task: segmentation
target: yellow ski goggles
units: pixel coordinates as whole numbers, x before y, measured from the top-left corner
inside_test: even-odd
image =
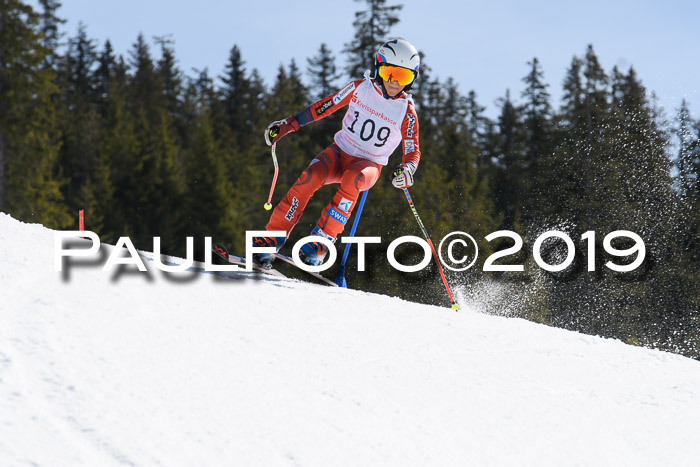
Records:
[[[392,65],[379,65],[378,75],[385,81],[388,82],[394,81],[402,86],[406,86],[412,83],[415,78],[415,72],[409,69]]]

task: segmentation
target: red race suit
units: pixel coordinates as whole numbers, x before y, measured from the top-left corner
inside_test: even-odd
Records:
[[[361,191],[369,190],[378,180],[382,167],[388,163],[389,157],[399,145],[403,144],[402,162],[415,172],[420,158],[418,120],[411,96],[403,91],[394,98],[385,98],[379,84],[366,73],[364,79],[353,81],[337,92],[319,100],[295,116],[299,125],[303,126],[326,117],[348,105],[341,129],[334,135],[334,142],[314,158],[283,199],[275,208],[266,227],[268,231],[277,230],[286,232],[288,236],[300,218],[309,200],[321,186],[339,182],[339,188],[331,201],[323,210],[317,224],[323,231],[335,238],[343,231]]]

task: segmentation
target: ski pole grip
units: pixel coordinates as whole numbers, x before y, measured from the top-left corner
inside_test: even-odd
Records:
[[[278,136],[280,132],[280,127],[276,125],[269,129],[269,136],[272,138],[274,138]]]

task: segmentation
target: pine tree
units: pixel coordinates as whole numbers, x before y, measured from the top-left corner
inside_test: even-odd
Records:
[[[498,211],[504,214],[503,228],[509,230],[520,230],[521,221],[527,207],[525,203],[530,195],[532,188],[529,170],[525,156],[526,149],[524,129],[519,109],[511,100],[509,91],[506,91],[506,97],[502,101],[502,109],[499,118],[499,131],[500,137],[499,151],[497,157],[499,170],[492,181],[496,197],[496,203]]]
[[[310,77],[311,98],[317,100],[329,95],[338,89],[337,82],[340,76],[335,63],[335,58],[326,44],[322,43],[316,56],[312,58],[307,59],[308,65],[307,72]]]
[[[697,179],[697,172],[694,171],[694,163],[700,153],[700,145],[698,142],[698,135],[694,134],[693,122],[690,113],[687,102],[683,98],[678,115],[678,126],[675,131],[678,141],[678,155],[676,161],[676,169],[678,173],[677,177],[679,181],[679,188],[684,195],[691,196],[696,191]]]
[[[300,72],[293,59],[287,68],[280,66],[276,81],[271,91],[267,102],[266,108],[270,114],[271,119],[278,120],[290,115],[294,115],[302,110],[311,103],[307,95],[307,91],[302,82]],[[278,158],[285,161],[285,170],[280,171],[278,182],[280,193],[285,193],[315,155],[309,146],[310,133],[305,129],[285,139],[277,146]]]
[[[268,98],[268,91],[265,83],[260,73],[257,69],[253,69],[250,74],[249,83],[250,83],[246,106],[248,110],[248,115],[247,124],[253,134],[259,135],[263,133],[264,129],[269,122],[266,114],[267,110],[265,104]],[[258,136],[251,141],[249,147],[257,146],[261,146],[265,144],[263,140]]]
[[[673,231],[679,219],[670,174],[671,165],[666,153],[666,135],[657,127],[644,87],[637,77],[635,70],[631,68],[625,76],[614,70],[614,78],[619,92],[608,138],[611,151],[606,160],[607,177],[603,179],[608,193],[615,201],[614,209],[608,215],[607,229],[611,230],[621,225],[639,234],[645,241],[648,257],[657,267],[641,282],[618,290],[620,317],[624,333],[637,339],[658,340],[665,331],[657,328],[652,336],[646,328],[649,323],[657,320],[653,315],[661,310],[655,303],[669,303],[669,296],[659,302],[658,297],[664,296],[675,275],[668,267],[677,255]]]
[[[133,236],[134,213],[130,199],[130,194],[133,189],[131,180],[132,166],[131,156],[136,147],[135,124],[130,115],[127,99],[128,93],[128,81],[127,66],[122,57],[116,58],[112,55],[111,44],[107,41],[99,59],[99,66],[95,73],[100,116],[100,148],[98,160],[106,163],[109,169],[108,179],[111,184],[103,189],[99,198],[99,206],[93,208],[103,215],[104,232],[99,235],[106,241],[116,241],[120,236]]]
[[[130,102],[135,113],[144,112],[144,116],[150,124],[154,124],[159,122],[161,118],[160,112],[165,108],[165,97],[162,92],[163,86],[160,74],[158,72],[151,56],[149,47],[143,35],[140,33],[130,52],[131,59],[129,65],[134,71],[131,77],[129,89],[130,93]]]
[[[615,221],[619,223],[631,221],[643,228],[663,225],[669,212],[666,208],[671,199],[671,171],[670,162],[666,153],[667,137],[656,125],[646,94],[646,90],[638,78],[634,69],[630,68],[629,73],[622,78],[622,97],[619,110],[611,121],[611,128],[607,137],[609,141],[610,153],[607,157],[608,176],[613,175],[617,178],[607,181],[622,197],[616,200],[617,213],[621,213],[620,200],[629,207],[630,212]]]
[[[59,31],[60,26],[67,21],[56,16],[57,10],[61,7],[61,3],[57,0],[38,0],[41,6],[41,10],[39,24],[39,31],[42,38],[41,43],[49,52],[44,59],[43,64],[44,68],[51,68],[55,66],[62,34]]]
[[[420,63],[419,73],[410,91],[411,94],[417,109],[422,109],[424,105],[424,100],[429,92],[429,88],[435,84],[432,80],[432,69],[427,58],[427,54],[422,50],[419,49]]]
[[[552,144],[553,133],[552,120],[552,109],[550,103],[550,95],[547,89],[548,85],[543,81],[543,72],[537,58],[527,63],[531,71],[521,80],[527,85],[521,95],[524,101],[519,111],[523,118],[524,142],[525,146],[524,165],[527,172],[526,177],[529,182],[529,186],[523,202],[524,206],[524,220],[528,223],[535,223],[542,218],[547,209],[542,206],[548,188],[544,185],[543,160],[549,157],[553,149]]]
[[[162,79],[155,66],[143,36],[140,34],[131,52],[131,65],[135,69],[127,88],[131,113],[134,124],[135,145],[127,156],[128,177],[124,180],[130,185],[127,193],[121,192],[127,202],[125,204],[134,216],[133,228],[135,244],[150,248],[153,236],[163,236],[163,249],[172,251],[182,247],[178,236],[182,226],[178,214],[183,188],[182,172],[176,163],[177,139],[167,109],[167,101],[165,97]]]
[[[585,231],[608,232],[609,213],[614,210],[615,197],[609,190],[609,165],[605,159],[610,153],[606,138],[609,134],[608,79],[590,45],[583,59],[574,57],[564,80],[561,113],[556,117],[555,144],[553,152],[544,162],[543,185],[549,189],[542,205],[547,208],[548,219],[552,229],[563,230],[573,239],[578,239]],[[594,274],[575,275],[576,265],[569,269],[575,279],[565,283],[557,282],[558,276],[554,276],[552,289],[547,302],[552,324],[589,333],[613,335],[616,330],[600,328],[606,323],[603,313],[612,312],[605,306],[604,287],[594,284]]]
[[[236,233],[240,239],[246,229],[261,229],[266,225],[270,213],[259,208],[267,199],[272,178],[273,165],[271,160],[270,149],[266,144],[263,135],[265,128],[270,122],[285,117],[285,113],[270,112],[268,102],[272,98],[258,70],[254,68],[247,79],[241,101],[245,110],[245,129],[237,131],[237,141],[231,150],[231,161],[227,169],[234,188],[234,194],[239,195],[240,202],[236,203],[236,214],[237,218]],[[303,132],[291,135],[281,143],[279,153],[280,173],[287,170],[285,146],[306,132],[306,127]],[[275,192],[275,201],[284,193],[279,187]],[[289,112],[299,112],[300,108]]]
[[[174,43],[172,39],[166,36],[155,37],[156,42],[160,47],[161,55],[156,68],[161,80],[163,92],[166,101],[167,113],[174,122],[180,118],[180,107],[182,88],[182,73],[177,66],[174,49]]]
[[[402,9],[403,5],[387,5],[385,0],[354,0],[358,2],[365,2],[367,10],[355,12],[355,18],[353,25],[355,32],[355,36],[353,40],[345,45],[344,51],[348,57],[346,71],[350,79],[359,79],[366,69],[372,69],[374,62],[374,56],[379,46],[388,39],[388,35],[392,27],[399,22],[398,12]]]
[[[684,337],[680,344],[670,350],[679,351],[696,359],[700,358],[700,290],[697,286],[700,281],[700,120],[695,120],[691,126],[692,136],[691,136],[684,166],[688,178],[686,196],[681,206],[687,221],[680,233],[684,260],[680,265],[680,271],[683,272],[682,279],[678,281],[679,287],[687,297],[688,303],[685,309],[686,323]]]
[[[689,152],[689,163],[687,164],[692,182],[689,187],[690,189],[689,193],[692,193],[691,198],[696,202],[700,203],[700,120],[697,120],[693,126],[693,134],[694,132],[693,143]]]
[[[608,84],[609,80],[592,49],[589,45],[584,59],[574,57],[564,81],[563,105],[558,120],[557,144],[551,157],[546,162],[547,170],[545,186],[550,188],[549,195],[543,204],[550,207],[550,216],[592,229],[596,227],[593,223],[598,219],[595,214],[602,211],[601,207],[609,197],[600,189],[605,183],[597,183],[606,173],[604,161],[610,152],[606,144],[606,132],[609,126]]]
[[[260,105],[251,100],[251,83],[248,77],[239,47],[235,44],[230,52],[228,61],[225,68],[225,75],[221,78],[224,85],[221,91],[226,114],[226,118],[235,144],[242,149],[251,143],[251,136],[253,132],[253,123],[250,118],[253,108]]]
[[[206,70],[199,73],[198,80],[192,80],[188,87],[186,112],[191,112],[189,125],[191,136],[186,152],[186,192],[185,203],[182,211],[187,217],[187,235],[202,238],[206,236],[213,236],[223,239],[232,246],[242,246],[244,229],[234,229],[241,223],[240,208],[246,201],[228,175],[226,163],[226,146],[223,139],[216,137],[215,127],[217,120],[221,120],[219,101],[213,83]]]
[[[53,97],[58,90],[53,82],[53,70],[44,66],[45,60],[52,52],[42,44],[39,18],[32,8],[17,0],[8,0],[0,4],[0,103],[0,197],[0,209],[22,220],[42,223],[50,227],[59,228],[67,226],[70,220],[61,195],[56,175],[56,160],[60,144],[57,128],[56,111]]]
[[[73,211],[83,208],[83,201],[80,194],[91,173],[100,142],[98,132],[99,121],[96,106],[95,83],[93,69],[97,59],[96,48],[93,41],[88,38],[85,26],[81,23],[78,28],[77,36],[69,39],[66,54],[59,60],[57,81],[62,92],[61,101],[61,131],[63,138],[59,161],[63,176],[68,181],[63,190],[67,201]]]
[[[104,103],[108,96],[110,90],[110,86],[115,73],[115,69],[117,64],[113,49],[111,42],[106,40],[102,52],[100,52],[97,60],[98,64],[94,74],[94,81],[96,100],[100,109],[104,108]]]
[[[121,234],[122,222],[119,216],[120,208],[116,200],[112,170],[117,159],[112,159],[107,148],[111,147],[111,132],[104,128],[114,122],[106,109],[110,108],[109,94],[115,90],[114,81],[117,66],[110,42],[106,42],[103,52],[98,54],[93,41],[87,38],[85,28],[81,23],[77,36],[69,41],[69,49],[61,60],[64,98],[63,138],[62,165],[66,174],[70,174],[72,181],[67,199],[73,199],[73,209],[84,209],[87,229],[98,232],[102,241],[115,242]]]
[[[329,96],[340,88],[338,82],[340,75],[336,68],[335,58],[325,43],[322,43],[316,56],[307,60],[307,74],[310,78],[309,96],[313,101]],[[312,152],[319,153],[328,146],[330,138],[340,127],[345,112],[339,111],[317,122],[308,130],[313,146]]]

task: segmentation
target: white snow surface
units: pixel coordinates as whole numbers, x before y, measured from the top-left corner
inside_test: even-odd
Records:
[[[23,223],[0,213],[0,466],[73,466],[152,465],[187,466],[700,466],[700,361],[509,318],[412,303],[396,298],[286,279],[254,278],[242,272],[231,278],[203,272],[163,273],[147,262],[150,273],[139,273],[130,265],[120,274],[101,270],[103,263],[72,265],[65,274],[54,270],[54,232],[40,225]]]

